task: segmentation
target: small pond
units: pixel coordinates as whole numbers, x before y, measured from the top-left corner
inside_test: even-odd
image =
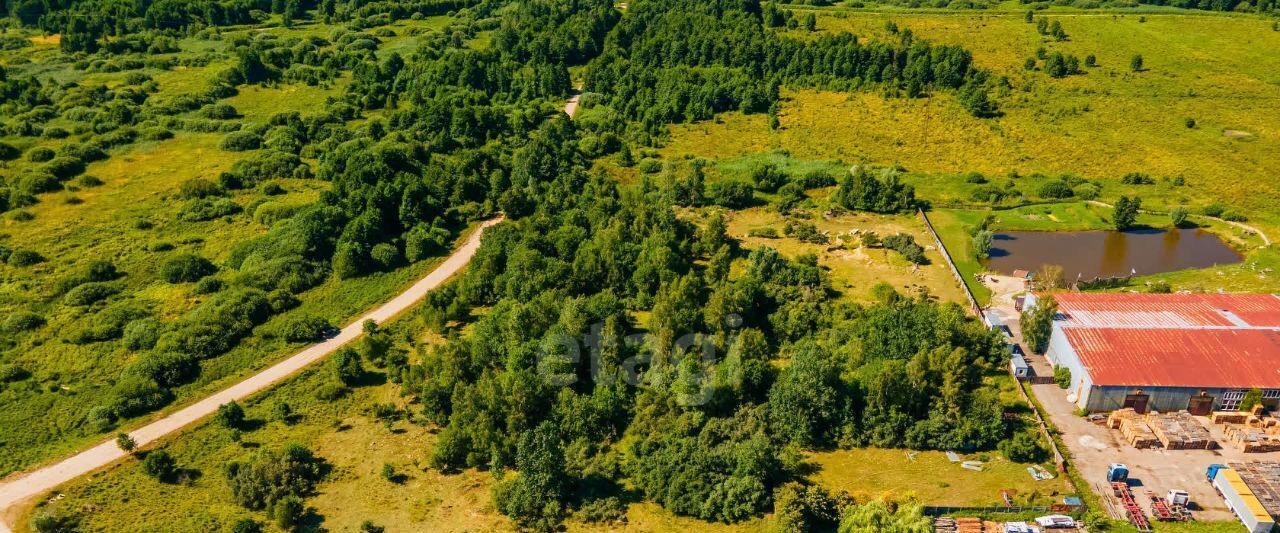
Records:
[[[1006,274],[1018,269],[1034,271],[1047,264],[1062,265],[1067,281],[1105,276],[1146,275],[1195,268],[1202,268],[1240,262],[1243,258],[1215,235],[1202,229],[1177,229],[1172,230],[1096,231],[1068,232],[1012,232],[998,233],[994,236],[989,259],[983,264],[991,270]]]

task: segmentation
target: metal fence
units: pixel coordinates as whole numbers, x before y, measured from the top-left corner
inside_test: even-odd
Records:
[[[1052,507],[1042,506],[992,507],[958,507],[936,506],[925,506],[922,513],[928,516],[940,516],[962,512],[993,513],[1007,513],[1012,514],[1028,512],[1050,512]]]

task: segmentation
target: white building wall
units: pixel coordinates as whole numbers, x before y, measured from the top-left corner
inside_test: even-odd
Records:
[[[1067,392],[1077,394],[1076,403],[1079,407],[1095,408],[1090,406],[1090,400],[1094,387],[1091,377],[1067,339],[1060,323],[1054,322],[1045,356],[1055,368],[1064,367],[1071,372],[1071,385]]]

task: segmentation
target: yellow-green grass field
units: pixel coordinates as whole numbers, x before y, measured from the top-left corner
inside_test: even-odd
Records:
[[[976,65],[1008,78],[1011,88],[996,95],[1004,116],[981,120],[968,115],[948,92],[936,91],[927,99],[886,98],[876,90],[845,93],[795,89],[784,90],[779,132],[770,132],[765,115],[728,114],[710,122],[675,127],[665,152],[672,156],[686,153],[715,158],[783,148],[796,158],[901,165],[913,173],[950,175],[975,171],[991,176],[1074,173],[1089,179],[1116,181],[1127,172],[1143,172],[1156,177],[1184,176],[1188,186],[1164,195],[1150,189],[1134,189],[1154,207],[1187,203],[1196,206],[1218,201],[1246,210],[1249,216],[1273,228],[1280,222],[1280,185],[1268,177],[1280,161],[1280,116],[1269,111],[1280,98],[1280,35],[1265,18],[1190,14],[1136,16],[1113,12],[1080,12],[1049,16],[1061,22],[1070,40],[1049,42],[1016,12],[975,13],[864,12],[832,9],[817,11],[820,32],[850,32],[872,39],[890,39],[884,24],[889,21],[933,42],[959,44],[973,52]],[[1040,71],[1026,72],[1022,64],[1042,46],[1048,51],[1097,56],[1098,65],[1079,75],[1057,80]],[[1143,55],[1146,70],[1130,73],[1129,62],[1134,53]],[[1127,190],[1104,187],[1104,200]],[[1195,119],[1195,128],[1187,128],[1186,119]]]
[[[1003,506],[1000,491],[1013,489],[1016,503],[1027,505],[1047,505],[1061,502],[1061,496],[1074,494],[1065,478],[1060,476],[1049,480],[1036,481],[1026,469],[1028,465],[1009,461],[997,453],[975,454],[961,454],[962,461],[976,460],[985,462],[982,472],[972,471],[950,462],[943,452],[869,448],[814,453],[810,457],[820,468],[811,478],[830,489],[847,491],[859,500],[873,499],[883,496],[898,498],[913,496],[931,505],[944,506]]]
[[[1280,118],[1263,111],[1280,97],[1280,58],[1272,52],[1280,46],[1280,32],[1272,31],[1269,19],[1189,15],[1147,15],[1144,23],[1134,16],[1083,13],[1058,17],[1070,38],[1064,42],[1048,42],[1017,14],[953,16],[915,15],[820,17],[818,27],[831,31],[847,31],[874,38],[888,38],[883,24],[889,18],[923,38],[938,42],[959,44],[974,52],[976,65],[1009,77],[1013,89],[1000,100],[1005,117],[985,121],[966,117],[951,98],[879,101],[867,94],[842,105],[825,98],[817,101],[868,110],[852,123],[842,123],[846,114],[801,102],[796,105],[794,131],[808,140],[815,153],[848,147],[839,141],[852,140],[874,157],[891,158],[913,170],[947,172],[974,170],[996,175],[1009,172],[1078,173],[1089,178],[1117,178],[1127,172],[1144,172],[1157,176],[1184,175],[1201,199],[1233,202],[1253,210],[1273,223],[1280,217],[1274,206],[1280,188],[1264,178],[1280,156]],[[1023,71],[1023,63],[1040,47],[1081,57],[1094,53],[1100,65],[1081,75],[1055,80],[1040,72]],[[1129,60],[1135,53],[1144,56],[1145,71],[1129,72]],[[862,140],[867,134],[892,136],[869,143]],[[1196,128],[1186,128],[1187,118],[1196,120]],[[1229,131],[1249,134],[1241,137],[1226,135]],[[900,141],[902,148],[885,150]],[[822,146],[830,138],[837,146]]]
[[[830,243],[825,245],[804,242],[782,235],[787,220],[771,208],[756,207],[726,213],[729,235],[741,240],[745,248],[768,246],[791,258],[806,254],[816,254],[821,265],[828,269],[833,287],[848,302],[873,302],[872,288],[879,283],[888,283],[903,294],[916,294],[923,290],[944,301],[964,303],[965,297],[919,218],[913,215],[882,215],[855,213],[826,218],[819,213],[809,213],[809,218],[797,221],[811,223],[830,236]],[[861,247],[859,238],[850,234],[851,229],[861,232],[873,231],[883,237],[899,233],[911,234],[920,245],[925,247],[930,264],[916,267],[891,249]],[[778,232],[779,238],[752,237],[751,231],[771,227]]]

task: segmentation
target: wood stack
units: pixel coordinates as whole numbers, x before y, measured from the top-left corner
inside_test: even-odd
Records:
[[[1120,430],[1125,442],[1136,448],[1143,449],[1152,447],[1159,442],[1142,417],[1130,408],[1113,411],[1107,418],[1107,427]]]
[[[980,518],[970,517],[960,518],[955,519],[956,529],[956,533],[998,533],[1002,532],[1002,527],[998,523],[990,521],[985,521]]]
[[[1235,448],[1246,453],[1263,453],[1280,451],[1280,433],[1275,426],[1270,428],[1256,427],[1251,427],[1247,425],[1227,424],[1224,428],[1228,443]]]
[[[1212,449],[1215,444],[1208,430],[1197,421],[1195,417],[1184,410],[1173,413],[1162,413],[1152,412],[1147,415],[1146,421],[1152,432],[1165,449],[1178,450]]]
[[[1244,424],[1250,416],[1250,413],[1238,411],[1213,411],[1210,417],[1213,424]]]
[[[935,533],[955,533],[957,530],[957,524],[955,519],[948,517],[939,517],[934,519],[934,529]]]

